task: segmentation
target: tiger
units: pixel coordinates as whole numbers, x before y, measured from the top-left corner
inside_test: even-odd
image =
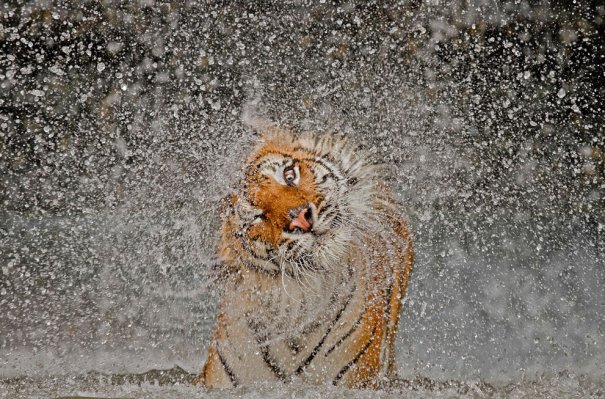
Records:
[[[413,265],[414,253],[411,231],[386,181],[384,166],[372,161],[368,153],[350,140],[334,134],[295,133],[275,126],[258,134],[260,139],[245,163],[241,188],[227,197],[217,251],[226,276],[219,300],[219,312],[205,362],[194,383],[210,388],[228,388],[260,382],[331,384],[352,388],[377,388],[396,377],[395,352],[394,344],[402,305]]]

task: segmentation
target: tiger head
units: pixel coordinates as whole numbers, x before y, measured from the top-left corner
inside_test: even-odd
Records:
[[[299,137],[287,131],[273,129],[263,135],[262,141],[252,153],[246,164],[242,189],[231,197],[226,218],[222,226],[220,253],[228,264],[237,264],[270,274],[281,274],[295,275],[300,272],[318,272],[332,270],[349,251],[351,244],[363,229],[371,224],[374,203],[380,196],[377,182],[378,169],[369,163],[361,151],[343,139],[331,135],[319,136],[307,135]]]

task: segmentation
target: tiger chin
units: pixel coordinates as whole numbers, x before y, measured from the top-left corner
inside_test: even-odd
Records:
[[[384,170],[371,162],[367,154],[345,139],[332,135],[295,134],[272,127],[261,134],[261,141],[245,163],[245,178],[240,191],[231,196],[221,230],[218,250],[227,276],[216,325],[206,361],[195,382],[211,388],[226,388],[261,382],[297,382],[313,384],[329,383],[352,388],[380,387],[396,376],[394,343],[402,304],[413,265],[413,249],[411,235],[385,181]]]

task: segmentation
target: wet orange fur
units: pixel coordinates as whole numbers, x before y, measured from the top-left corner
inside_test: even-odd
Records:
[[[270,223],[266,226],[252,226],[250,229],[250,238],[259,238],[276,246],[280,241],[283,229],[289,223],[289,210],[311,203],[317,203],[320,198],[317,192],[313,177],[308,165],[303,160],[299,164],[301,177],[299,185],[295,187],[282,185],[271,179],[261,176],[259,172],[251,176],[250,183],[246,186],[246,190],[249,194],[249,200],[263,211]]]
[[[361,276],[368,276],[367,280],[357,282],[366,289],[365,310],[360,326],[356,331],[356,338],[346,347],[346,355],[350,362],[361,350],[364,345],[370,344],[351,370],[344,377],[342,381],[346,386],[355,388],[378,387],[382,382],[380,375],[382,366],[387,363],[389,377],[395,376],[394,345],[400,314],[402,300],[405,295],[414,259],[414,253],[410,234],[404,221],[390,209],[381,209],[388,221],[386,227],[401,236],[403,242],[407,243],[406,248],[398,241],[396,253],[389,255],[397,258],[396,266],[390,270],[387,266],[388,262],[384,250],[373,237],[365,237],[364,242],[368,249],[375,254],[373,263],[369,265],[363,260],[358,261],[363,269]],[[262,240],[276,247],[282,239],[282,233],[291,218],[289,214],[290,210],[310,203],[317,204],[323,197],[318,192],[311,167],[304,159],[310,156],[308,152],[296,150],[298,143],[287,140],[278,135],[273,139],[269,140],[249,158],[247,164],[251,165],[244,188],[246,199],[256,207],[262,210],[268,222],[251,226],[248,233],[250,238]],[[295,159],[299,159],[300,183],[295,187],[280,184],[256,170],[254,160],[273,153],[286,154]],[[233,266],[241,253],[245,250],[240,242],[232,239],[240,229],[228,217],[222,225],[219,252],[225,263]],[[217,351],[213,343],[208,350],[208,359],[197,381],[212,386],[223,378]],[[215,332],[215,341],[222,339],[225,321],[221,312]],[[385,281],[393,279],[394,283],[388,298]],[[387,186],[382,184],[381,189],[386,197],[393,198]],[[381,353],[385,345],[388,347],[388,359],[381,359]],[[361,254],[351,253],[351,259],[362,259]],[[236,203],[238,196],[231,196],[231,205]],[[260,280],[270,279],[259,275]],[[255,272],[245,270],[246,274]]]

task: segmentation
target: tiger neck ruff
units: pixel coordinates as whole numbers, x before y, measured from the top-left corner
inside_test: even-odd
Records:
[[[210,387],[224,388],[264,381],[328,383],[350,387],[376,387],[395,375],[394,346],[400,311],[413,263],[413,251],[411,237],[384,178],[384,169],[370,162],[366,154],[344,139],[331,135],[318,136],[309,134],[300,136],[275,128],[266,132],[246,163],[245,178],[240,191],[231,196],[220,234],[219,253],[228,271],[217,322],[205,365],[196,381]]]

